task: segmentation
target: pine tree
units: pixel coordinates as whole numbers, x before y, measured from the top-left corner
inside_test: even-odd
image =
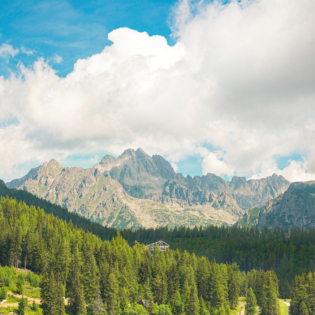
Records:
[[[214,265],[211,271],[209,284],[210,286],[210,298],[211,306],[215,309],[219,309],[224,306],[225,302],[225,292],[223,283],[222,276],[220,269],[218,265]]]
[[[120,307],[119,298],[118,300],[119,294],[119,290],[118,283],[116,279],[115,275],[112,271],[108,276],[106,286],[104,292],[104,301],[106,305],[107,311],[109,315],[116,315]]]
[[[240,294],[240,288],[236,278],[235,279],[234,273],[231,266],[229,264],[228,267],[228,290],[229,306],[231,309],[235,309],[235,308],[238,304],[239,292]]]
[[[26,313],[26,309],[28,302],[27,298],[22,297],[19,302],[18,307],[18,314],[23,315],[27,314]]]
[[[19,294],[23,294],[24,280],[21,274],[20,274],[17,279],[16,286],[16,292]]]
[[[96,296],[97,285],[98,281],[97,276],[97,267],[95,259],[91,252],[88,252],[83,270],[84,270],[83,279],[84,294],[86,303],[90,304],[95,298]]]
[[[181,296],[183,304],[184,304],[184,309],[186,314],[190,313],[189,312],[190,296],[190,289],[187,281],[185,281],[184,286],[182,291],[183,291]]]
[[[309,315],[309,314],[308,310],[304,301],[302,301],[300,306],[300,310],[299,315]]]
[[[172,315],[172,313],[168,305],[160,305],[159,308],[158,315]]]
[[[57,297],[56,284],[53,271],[49,271],[51,272],[46,272],[44,276],[42,281],[41,292],[41,303],[43,311],[43,315],[52,315],[57,314],[57,308],[56,304]]]
[[[55,284],[56,298],[56,315],[64,315],[65,311],[64,296],[64,288],[62,284],[61,275],[60,275],[58,280],[57,280]]]
[[[75,247],[71,263],[71,267],[68,278],[69,280],[67,287],[67,294],[70,302],[69,307],[69,311],[71,315],[86,315],[86,310],[84,298],[83,290],[81,286],[80,275],[80,271],[78,251]]]
[[[1,272],[0,273],[0,288],[4,287],[5,285],[4,280],[3,280]]]
[[[7,289],[5,287],[1,287],[3,288],[0,288],[0,301],[5,300],[7,297]]]
[[[263,292],[261,310],[261,315],[279,315],[278,297],[277,292],[277,285],[273,280],[273,276],[271,271],[268,271],[266,277],[265,282],[263,286]]]
[[[200,309],[198,296],[197,287],[195,283],[191,286],[190,292],[190,296],[189,307],[187,314],[192,315],[199,315],[199,309]]]
[[[99,285],[98,284],[96,294],[96,298],[93,303],[91,303],[87,309],[87,315],[105,315],[106,311],[102,301],[101,296]]]
[[[155,301],[159,304],[163,304],[166,302],[168,290],[167,292],[167,284],[166,277],[165,273],[160,270],[159,271],[154,280],[154,285],[153,283],[154,291],[154,297]]]
[[[177,291],[175,295],[173,310],[174,315],[181,315],[185,314],[184,311],[184,304],[181,299],[181,297],[179,291]]]
[[[256,298],[253,291],[251,287],[247,290],[246,300],[245,313],[247,315],[254,315],[256,314],[256,310],[257,304]]]
[[[210,315],[209,311],[207,310],[206,305],[202,297],[199,299],[200,309],[200,315]]]

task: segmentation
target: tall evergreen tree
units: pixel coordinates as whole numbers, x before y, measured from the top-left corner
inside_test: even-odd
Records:
[[[26,313],[26,309],[28,302],[27,298],[22,297],[19,302],[18,307],[18,314],[23,315],[27,314]]]
[[[105,307],[102,301],[101,296],[99,285],[97,287],[96,295],[96,299],[91,303],[87,309],[87,315],[104,315],[106,314]]]
[[[53,271],[51,271],[45,273],[42,281],[41,292],[41,303],[43,311],[43,315],[52,315],[57,314],[57,292],[56,283]]]
[[[97,272],[98,274],[96,262],[94,256],[95,255],[92,255],[90,251],[89,251],[86,256],[85,263],[83,270],[83,280],[84,294],[86,303],[90,304],[90,303],[95,300],[98,281]]]
[[[86,315],[86,309],[83,291],[80,278],[81,277],[80,272],[79,258],[78,251],[77,247],[75,247],[71,263],[71,268],[69,274],[67,288],[67,295],[69,299],[69,311],[71,315]]]
[[[271,271],[268,271],[266,277],[265,282],[263,286],[263,293],[261,309],[261,315],[279,315],[278,295],[277,294],[277,283],[274,282],[274,279]]]
[[[236,309],[234,308],[238,305],[238,301],[240,290],[240,288],[236,278],[233,271],[232,267],[229,264],[228,266],[228,289],[229,307],[232,309]]]
[[[19,294],[23,294],[24,282],[23,276],[20,274],[17,279],[16,286],[16,292]]]
[[[104,293],[104,301],[106,305],[107,311],[109,315],[113,315],[117,314],[120,308],[119,297],[119,290],[118,283],[116,279],[115,275],[112,271],[108,276],[106,285]]]
[[[309,314],[308,310],[304,301],[302,301],[300,306],[300,310],[299,315],[309,315]]]
[[[190,295],[189,308],[187,314],[192,315],[199,315],[199,308],[200,310],[198,295],[196,283],[191,286]]]
[[[253,291],[251,287],[247,290],[246,300],[245,313],[247,315],[254,315],[256,314],[256,310],[257,304],[256,298]]]
[[[5,285],[4,280],[3,280],[1,272],[0,273],[0,288],[4,287]]]
[[[166,302],[168,290],[167,292],[167,282],[165,273],[160,269],[154,280],[154,285],[153,283],[154,291],[154,297],[155,301],[159,304],[163,304]]]
[[[184,312],[184,304],[181,299],[181,297],[179,291],[177,291],[175,295],[175,297],[173,309],[173,314],[176,315],[182,315],[186,314]]]

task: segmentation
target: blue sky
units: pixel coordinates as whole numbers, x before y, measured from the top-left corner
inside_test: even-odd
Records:
[[[0,75],[8,76],[11,70],[15,70],[19,60],[29,67],[37,58],[42,57],[49,60],[60,76],[64,76],[72,71],[74,63],[80,58],[85,58],[103,50],[105,46],[112,44],[107,38],[108,33],[120,27],[126,27],[153,35],[163,35],[171,45],[174,41],[170,36],[171,32],[168,21],[171,10],[176,1],[171,0],[137,0],[127,1],[121,0],[113,1],[101,0],[85,1],[77,0],[66,1],[62,0],[50,1],[22,0],[2,0],[0,6],[0,40],[22,50],[24,48],[29,54],[22,53],[9,60],[2,60],[1,64]],[[59,63],[54,61],[57,54],[63,61]]]
[[[315,2],[303,0],[258,0],[218,1],[177,0],[82,1],[68,0],[45,1],[29,0],[1,0],[0,5],[0,151],[0,178],[8,180],[22,176],[32,167],[54,158],[66,166],[90,167],[108,153],[117,156],[129,147],[135,149],[139,147],[151,155],[160,154],[173,163],[174,168],[186,175],[201,175],[210,172],[229,180],[235,175],[256,178],[270,176],[275,172],[292,181],[315,179],[315,94],[314,90],[315,74],[314,54],[315,28]]]

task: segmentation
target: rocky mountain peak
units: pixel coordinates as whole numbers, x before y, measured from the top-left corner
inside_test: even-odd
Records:
[[[4,181],[0,179],[0,187],[6,187],[5,182]]]
[[[135,156],[136,152],[132,149],[126,149],[118,158],[118,159],[127,158],[134,156]]]
[[[99,164],[107,166],[108,165],[112,164],[116,162],[116,158],[110,155],[105,155],[101,160]]]
[[[47,167],[63,167],[57,160],[53,158],[54,159],[51,159],[48,163],[46,162],[42,165],[47,165]]]

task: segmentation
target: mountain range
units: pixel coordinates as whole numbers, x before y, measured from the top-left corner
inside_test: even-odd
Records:
[[[255,226],[262,227],[266,226],[271,227],[284,227],[315,228],[315,181],[310,181],[308,182],[298,182],[292,183],[284,193],[275,198],[270,200],[267,204],[262,207],[254,207],[247,210],[240,218],[236,224],[238,226],[244,227]]]
[[[276,198],[287,190],[290,184],[286,179],[275,174],[267,178],[256,180],[247,180],[243,177],[235,177],[229,182],[213,174],[209,174],[202,176],[186,177],[174,171],[170,163],[160,155],[149,156],[141,149],[134,150],[128,149],[116,158],[107,154],[99,163],[90,168],[85,169],[78,167],[64,167],[54,159],[32,170],[22,178],[6,183],[8,188],[22,189],[63,207],[101,224],[119,229],[144,227],[148,228],[167,225],[171,227],[181,225],[187,226],[217,224],[234,224],[247,208],[255,208],[264,206],[271,199]]]

